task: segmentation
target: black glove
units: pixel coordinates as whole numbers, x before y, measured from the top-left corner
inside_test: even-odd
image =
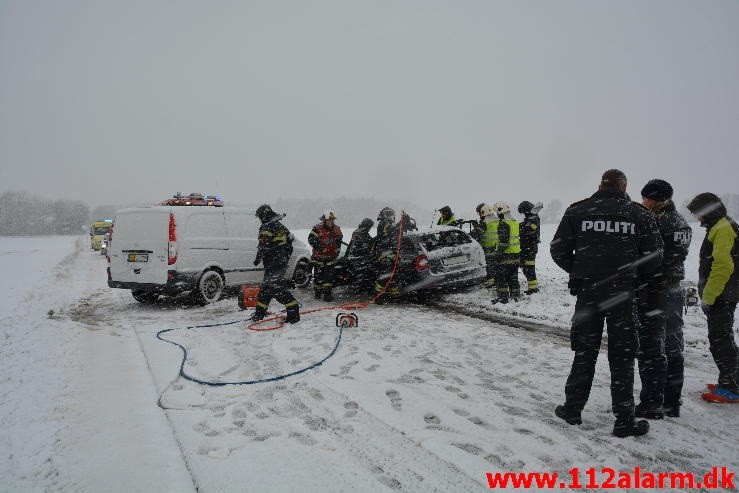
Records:
[[[258,258],[254,260],[253,264],[254,266],[258,266],[261,262]]]
[[[707,316],[710,314],[712,306],[704,302],[702,302],[701,305],[701,309],[706,316]]]
[[[568,282],[568,286],[570,294],[573,296],[577,296],[579,288],[580,288],[582,281],[579,279],[570,279]]]

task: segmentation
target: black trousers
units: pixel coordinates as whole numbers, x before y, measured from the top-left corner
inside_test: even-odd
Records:
[[[649,284],[637,292],[639,323],[638,329],[639,341],[639,349],[637,355],[639,371],[642,387],[640,394],[641,406],[649,410],[662,410],[667,369],[667,360],[665,348],[666,329],[666,318],[668,307],[667,284],[663,279]]]
[[[288,266],[284,264],[279,264],[275,265],[265,265],[264,277],[261,285],[256,307],[255,313],[262,316],[267,312],[270,301],[274,298],[286,308],[288,315],[298,312],[299,306],[297,301],[289,290],[290,282],[284,277]]]
[[[665,324],[665,351],[667,363],[663,402],[664,408],[679,408],[681,404],[681,395],[684,379],[684,356],[683,317],[684,299],[679,279],[668,284]]]
[[[739,351],[736,344],[733,331],[734,314],[738,302],[729,302],[717,300],[711,308],[707,318],[709,346],[710,350],[719,372],[718,385],[731,390],[736,393],[738,391],[737,384],[739,380]]]
[[[527,279],[528,289],[538,289],[538,284],[535,261],[539,249],[529,248],[526,249],[522,248],[520,262],[521,271]]]
[[[315,259],[312,260],[314,267],[314,289],[317,291],[331,292],[334,285],[334,268],[336,261],[335,259],[322,259],[324,260]]]
[[[610,386],[613,412],[616,417],[622,419],[633,419],[634,413],[633,383],[634,377],[634,362],[638,348],[637,321],[634,303],[634,286],[632,280],[618,280],[600,284],[587,281],[582,282],[577,294],[577,300],[571,326],[571,347],[575,354],[571,370],[565,386],[565,408],[572,412],[580,413],[588,400],[591,389],[605,321],[607,325],[608,343],[608,358],[611,375],[611,382]]]
[[[495,281],[497,296],[499,300],[507,300],[511,297],[520,298],[520,286],[518,278],[518,269],[519,257],[511,259],[504,259],[497,262],[495,275]]]

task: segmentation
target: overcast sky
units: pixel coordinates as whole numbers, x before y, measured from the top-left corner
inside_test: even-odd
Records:
[[[52,198],[82,197],[89,205],[160,201],[174,192],[218,193],[237,203],[272,201],[279,198],[359,196],[391,201],[402,198],[431,209],[444,205],[470,210],[479,202],[559,199],[570,202],[592,194],[604,169],[615,167],[626,172],[634,199],[646,180],[657,177],[671,181],[680,199],[705,191],[739,193],[739,0],[530,1],[460,0],[276,1],[0,0],[0,191],[21,190]]]

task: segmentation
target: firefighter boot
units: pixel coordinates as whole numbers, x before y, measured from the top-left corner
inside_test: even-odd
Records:
[[[286,304],[286,308],[287,314],[285,320],[285,322],[293,324],[300,321],[299,308],[298,301],[294,300]]]
[[[324,301],[329,302],[333,301],[334,299],[331,289],[325,289],[324,292]]]

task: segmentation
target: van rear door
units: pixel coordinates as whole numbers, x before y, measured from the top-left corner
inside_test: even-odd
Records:
[[[117,282],[164,285],[167,281],[168,267],[169,209],[163,208],[152,208],[150,209],[124,210],[116,214],[114,225],[113,240],[109,251],[111,280]]]

